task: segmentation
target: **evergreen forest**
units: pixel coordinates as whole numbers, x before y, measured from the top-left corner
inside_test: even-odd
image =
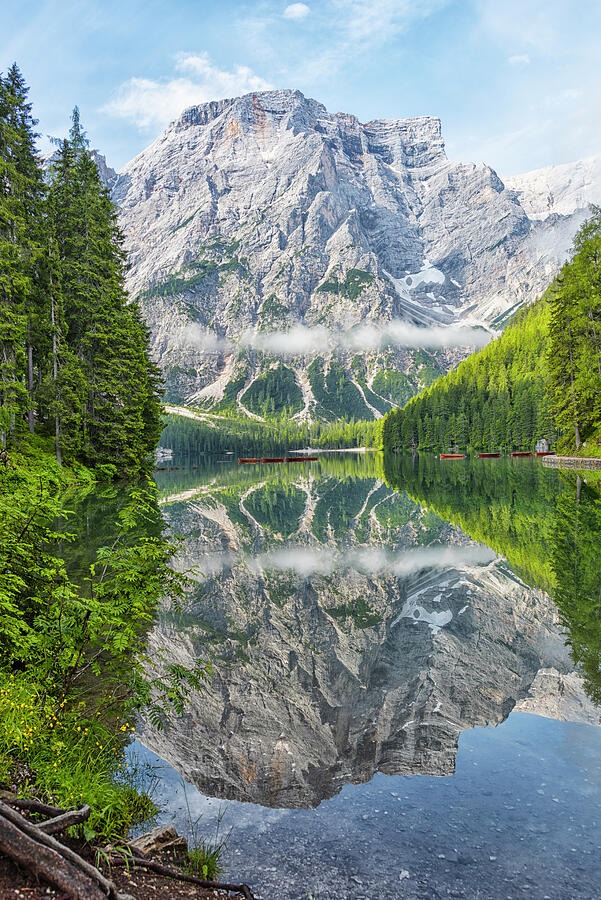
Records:
[[[456,370],[438,379],[431,387],[388,415],[383,427],[384,449],[485,451],[532,450],[541,438],[565,451],[601,456],[601,209],[593,207],[591,216],[583,225],[575,238],[572,256],[543,296],[534,304],[518,312],[501,336],[460,364]]]
[[[46,170],[36,151],[36,125],[23,76],[15,64],[0,82],[0,441],[5,451],[24,445],[34,433],[51,440],[58,463],[79,460],[91,466],[106,465],[116,473],[132,474],[146,466],[160,434],[161,386],[160,373],[150,359],[147,332],[136,304],[128,296],[124,287],[125,257],[115,211],[87,149],[88,141],[75,108],[69,137],[59,142]]]

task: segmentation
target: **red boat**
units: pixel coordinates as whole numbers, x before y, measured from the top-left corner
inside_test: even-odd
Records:
[[[534,457],[542,457],[552,455],[556,455],[556,451],[536,451],[534,455],[536,456]]]
[[[533,452],[529,451],[517,451],[515,452],[511,452],[510,456],[513,458],[522,457],[531,457]]]
[[[272,458],[270,457],[266,457],[262,459],[263,464],[264,463],[283,463],[285,458],[281,457],[276,457]]]
[[[309,461],[317,461],[319,456],[294,456],[288,457],[288,455],[285,459],[286,463],[300,461],[304,462]]]
[[[498,458],[502,455],[501,454],[500,452],[486,452],[482,453],[478,453],[478,458]]]
[[[445,453],[441,453],[440,455],[440,459],[442,460],[453,459],[462,459],[464,458],[464,454],[460,453],[455,454]]]
[[[260,463],[260,459],[258,458],[239,458],[238,460],[238,464],[255,464]]]

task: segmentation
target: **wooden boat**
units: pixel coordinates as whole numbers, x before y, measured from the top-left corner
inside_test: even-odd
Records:
[[[288,456],[284,459],[287,463],[300,461],[304,462],[311,461],[318,461],[318,456]]]
[[[261,459],[263,463],[283,463],[284,461],[284,457],[265,457]]]
[[[440,455],[440,459],[442,460],[453,459],[462,459],[464,458],[464,454],[460,453],[453,454],[449,453],[441,453]]]
[[[513,458],[526,457],[531,457],[533,452],[529,451],[514,451],[516,452],[511,452],[510,456]]]
[[[552,455],[556,455],[556,451],[537,451],[534,453],[535,457],[542,457]]]
[[[500,452],[485,452],[481,453],[478,453],[478,458],[498,458],[502,455],[501,454]]]
[[[256,464],[260,463],[260,459],[258,458],[239,458],[238,460],[238,464]]]

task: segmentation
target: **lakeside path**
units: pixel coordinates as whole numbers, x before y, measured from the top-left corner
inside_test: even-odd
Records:
[[[597,469],[601,470],[601,458],[589,457],[559,456],[545,456],[542,461],[544,467],[583,469]]]

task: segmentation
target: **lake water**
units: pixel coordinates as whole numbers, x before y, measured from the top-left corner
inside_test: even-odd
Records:
[[[232,458],[173,460],[179,468],[157,473],[161,510],[172,531],[185,539],[181,565],[198,571],[186,611],[163,610],[149,635],[149,652],[185,665],[211,658],[215,675],[204,691],[191,696],[186,714],[161,732],[142,722],[130,754],[159,767],[158,803],[184,833],[198,816],[203,835],[231,831],[225,856],[227,878],[246,881],[263,898],[369,898],[436,897],[497,898],[598,898],[601,894],[601,734],[598,702],[601,695],[601,502],[595,477],[563,476],[533,460],[439,461],[431,457],[383,459],[380,454],[329,454],[310,464],[238,466]]]

